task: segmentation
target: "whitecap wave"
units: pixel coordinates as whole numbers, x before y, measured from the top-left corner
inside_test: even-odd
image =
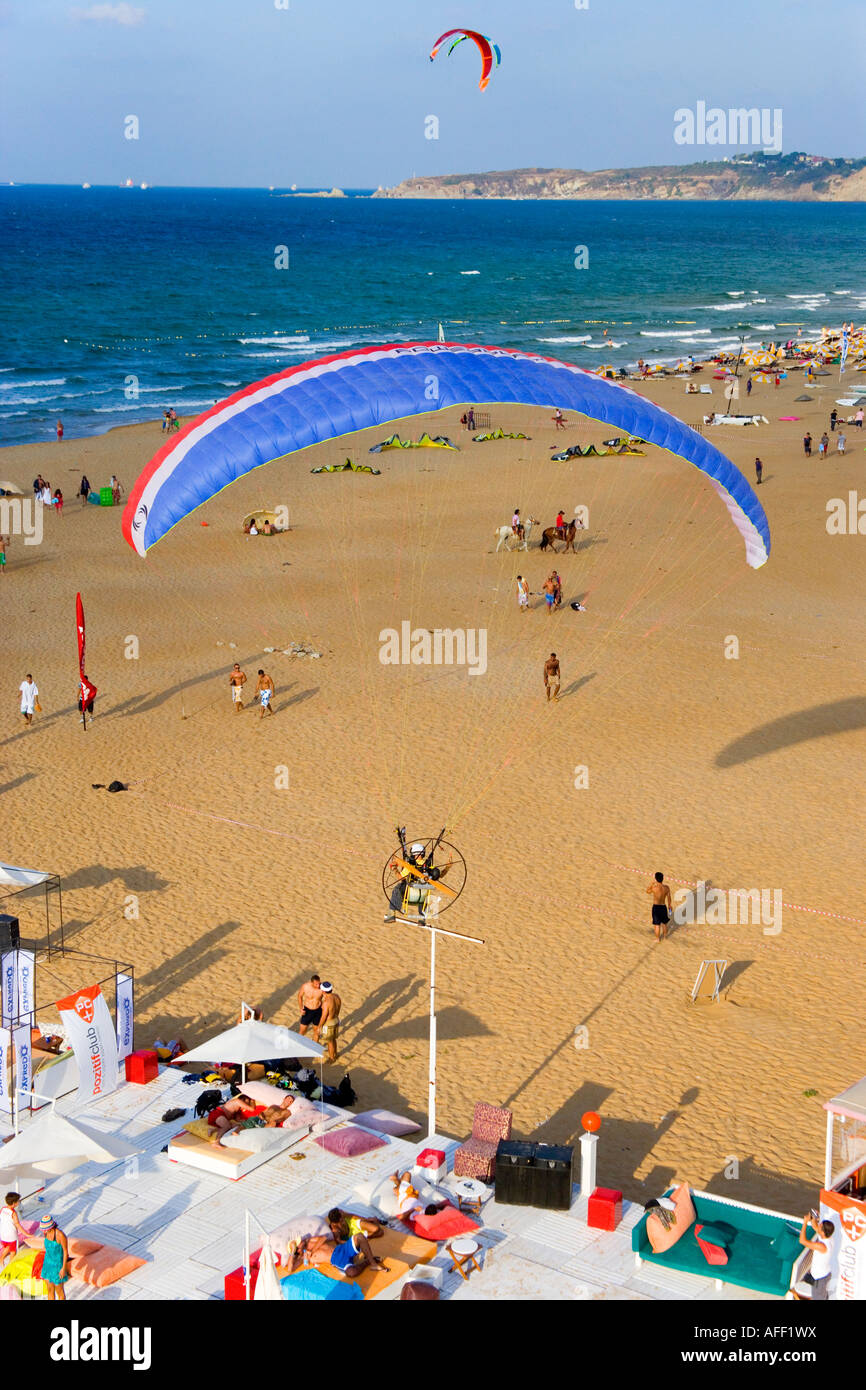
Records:
[[[478,270],[463,270],[458,273],[465,276],[472,275],[479,275],[482,273]]]
[[[32,387],[37,387],[59,385],[66,384],[67,378],[62,378],[40,379],[31,379],[9,383],[0,383],[0,390],[11,390]]]

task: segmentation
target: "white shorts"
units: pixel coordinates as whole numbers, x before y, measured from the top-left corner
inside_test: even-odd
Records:
[[[519,605],[522,607],[528,607],[528,594],[521,593],[518,594],[519,600]]]
[[[242,700],[242,693],[243,687],[240,685],[232,685],[232,701],[239,704]]]

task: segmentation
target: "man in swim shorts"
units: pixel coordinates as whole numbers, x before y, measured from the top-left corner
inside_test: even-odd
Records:
[[[368,1267],[374,1270],[385,1271],[389,1268],[373,1254],[368,1237],[359,1231],[351,1235],[342,1210],[335,1208],[328,1213],[328,1221],[335,1244],[331,1256],[331,1265],[349,1278],[356,1278]]]
[[[301,1013],[301,1018],[299,1028],[300,1035],[305,1035],[308,1027],[312,1027],[314,1040],[319,1042],[319,1030],[322,1018],[322,1008],[323,996],[319,974],[313,974],[308,982],[301,987],[298,994],[298,1002]]]
[[[260,718],[264,718],[264,713],[273,714],[271,703],[275,688],[271,677],[259,668],[258,673],[258,680],[255,693],[259,698],[261,707]]]
[[[659,871],[655,873],[653,882],[647,887],[646,892],[652,896],[652,923],[655,936],[657,941],[667,938],[672,904],[670,889],[664,882],[663,873]]]
[[[549,615],[553,612],[556,601],[557,591],[557,586],[552,576],[549,576],[544,586],[543,590],[548,613]]]
[[[341,999],[330,982],[321,982],[322,997],[321,1024],[319,1035],[319,1042],[327,1048],[329,1062],[335,1063],[337,1059],[337,1040],[339,1032],[339,1016],[342,1004]]]
[[[245,673],[241,669],[239,663],[235,663],[229,677],[230,681],[232,699],[237,713],[241,711],[243,707],[242,700],[243,687],[247,680]]]
[[[558,700],[561,680],[559,661],[555,652],[552,652],[544,665],[544,683],[547,694],[547,700],[551,701],[551,692],[554,701]]]

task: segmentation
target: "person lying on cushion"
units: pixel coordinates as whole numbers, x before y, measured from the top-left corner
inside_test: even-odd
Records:
[[[395,1173],[392,1178],[398,1205],[398,1215],[413,1222],[421,1215],[434,1215],[451,1204],[446,1201],[425,1205],[420,1199],[418,1191],[413,1186],[410,1172],[406,1170],[403,1174]]]
[[[335,1246],[330,1253],[330,1264],[348,1278],[357,1278],[368,1267],[376,1271],[387,1272],[389,1267],[373,1254],[368,1238],[363,1234],[351,1235],[346,1221],[340,1209],[334,1208],[328,1215],[328,1222]]]
[[[227,1108],[233,1102],[227,1102],[225,1107],[217,1107],[223,1110],[223,1114],[214,1120],[214,1134],[212,1142],[221,1143],[225,1136],[245,1129],[266,1127],[270,1128],[281,1127],[288,1115],[291,1108],[291,1101],[286,1105],[256,1105],[246,1097],[239,1097],[241,1109],[226,1113]],[[213,1115],[217,1115],[215,1110],[208,1118],[209,1124]]]

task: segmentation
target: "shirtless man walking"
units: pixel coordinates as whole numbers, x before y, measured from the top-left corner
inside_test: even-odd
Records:
[[[551,692],[554,701],[558,701],[561,681],[560,666],[556,653],[552,652],[544,665],[544,682],[548,703],[551,699]]]
[[[335,991],[332,983],[326,981],[321,983],[322,998],[321,1019],[321,1026],[319,1034],[319,1042],[326,1047],[329,1061],[333,1064],[337,1059],[337,1039],[339,1032],[339,1019],[342,1003],[340,996]]]
[[[264,717],[265,713],[273,714],[271,703],[275,689],[272,678],[261,669],[258,669],[258,679],[255,693],[259,698],[261,707],[260,714],[260,719]]]
[[[247,680],[246,674],[241,669],[239,663],[235,663],[229,677],[231,690],[232,699],[237,713],[241,711],[243,707],[242,699],[243,687]]]
[[[663,872],[656,872],[653,881],[646,889],[647,894],[652,895],[652,921],[654,933],[657,941],[667,938],[669,929],[670,915],[672,908],[672,900],[669,887],[664,882]]]
[[[298,1001],[301,1017],[298,1033],[305,1035],[308,1027],[312,1027],[314,1041],[319,1042],[319,1032],[322,1019],[322,1012],[323,994],[319,974],[313,974],[308,982],[303,985],[298,993]]]

